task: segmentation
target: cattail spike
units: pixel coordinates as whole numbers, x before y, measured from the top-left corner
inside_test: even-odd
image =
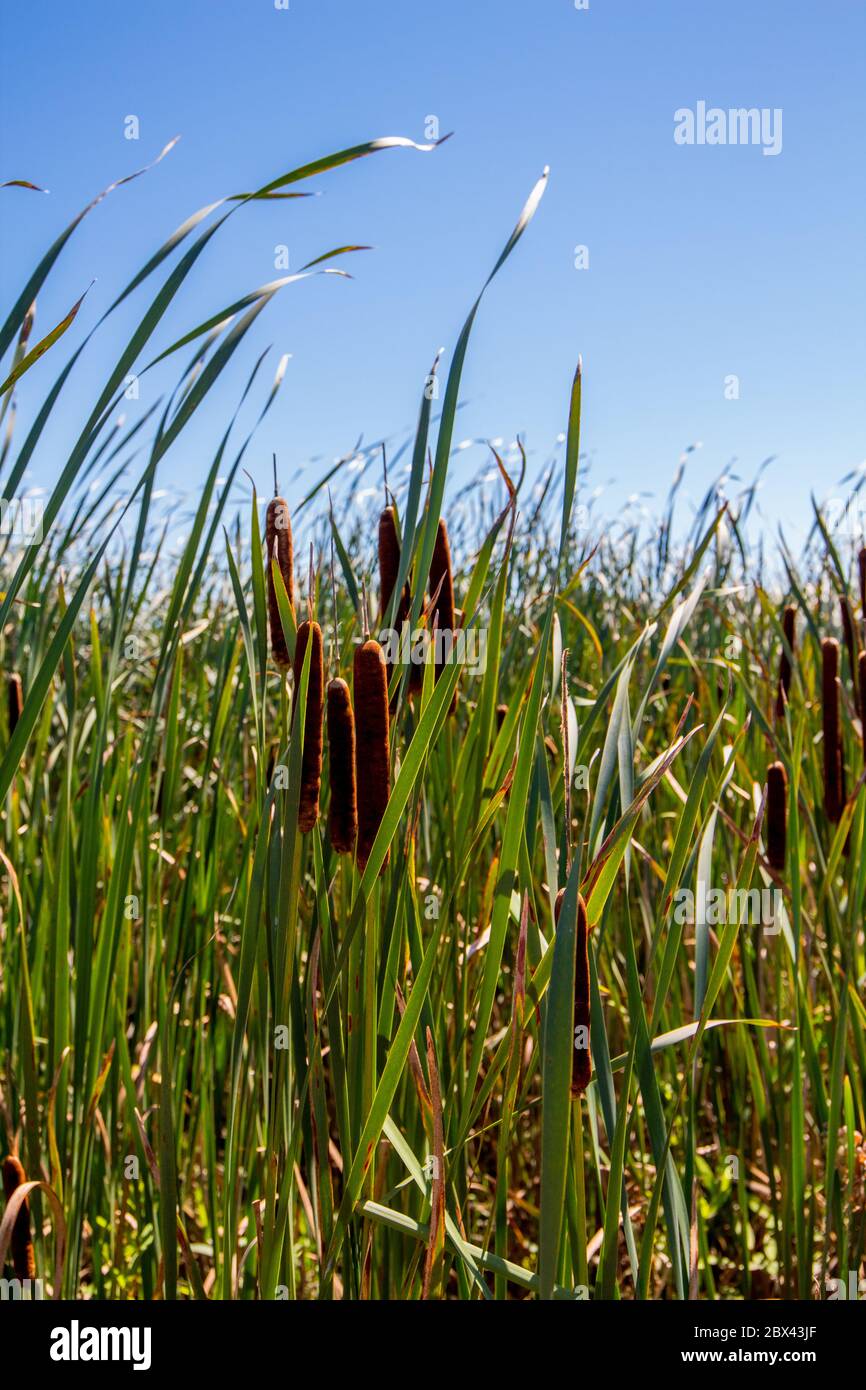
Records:
[[[281,668],[287,668],[291,663],[282,624],[273,573],[272,563],[275,556],[285,586],[290,608],[294,611],[293,541],[288,505],[283,498],[276,496],[268,505],[266,513],[266,535],[269,620],[272,653],[275,661]]]
[[[14,1273],[17,1280],[34,1280],[36,1276],[35,1259],[30,1229],[29,1198],[25,1198],[14,1221],[10,1244]],[[8,1155],[3,1162],[3,1183],[5,1200],[8,1203],[16,1189],[27,1181],[24,1169],[19,1159],[13,1155]]]
[[[329,682],[327,690],[327,721],[329,750],[330,800],[328,829],[332,846],[337,853],[350,855],[354,852],[358,829],[358,816],[355,771],[356,747],[355,724],[349,688],[344,680],[338,677]]]
[[[840,685],[838,677],[839,645],[835,638],[827,638],[822,643],[822,702],[823,724],[824,800],[828,820],[834,824],[839,822],[842,810],[840,723],[839,699]]]
[[[389,612],[400,569],[401,551],[397,525],[396,510],[393,505],[387,505],[380,514],[378,534],[378,546],[380,589],[380,620],[384,623]],[[397,633],[402,634],[403,626],[410,614],[411,602],[408,583],[404,583],[402,593],[394,615],[393,628]],[[413,662],[410,677],[410,690],[414,687],[416,666]],[[394,663],[388,660],[388,680],[390,684]]]
[[[358,814],[358,835],[357,860],[359,869],[363,872],[388,803],[390,790],[389,753],[389,723],[387,671],[383,650],[377,642],[368,638],[354,653],[354,693],[356,732],[355,762]]]
[[[324,680],[323,641],[321,629],[317,622],[308,619],[298,627],[294,665],[294,697],[296,710],[307,644],[311,646],[304,731],[298,825],[303,834],[313,830],[319,816],[319,797],[322,762],[322,729]]]
[[[787,775],[784,765],[778,761],[771,764],[767,770],[767,858],[770,865],[774,870],[780,873],[784,871],[786,864]]]
[[[776,706],[776,716],[778,720],[784,718],[784,709],[789,697],[792,672],[791,662],[787,650],[783,647],[780,659],[778,688]],[[783,633],[788,647],[793,655],[795,651],[796,635],[796,607],[792,605],[787,605],[783,614]]]
[[[440,678],[446,663],[445,657],[453,645],[455,626],[454,592],[449,539],[445,520],[440,518],[438,525],[429,577],[429,591],[432,597],[437,594],[431,621],[437,640],[441,647],[442,659],[436,661],[436,681]],[[456,688],[449,712],[453,712],[457,702]]]
[[[861,612],[861,616],[865,626],[866,624],[866,546],[859,551],[858,560]]]

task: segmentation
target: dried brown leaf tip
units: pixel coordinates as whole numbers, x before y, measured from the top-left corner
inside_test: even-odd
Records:
[[[29,1198],[25,1198],[15,1219],[10,1242],[12,1261],[15,1277],[20,1280],[35,1278],[35,1259],[30,1230],[29,1205]],[[16,1189],[27,1180],[25,1172],[19,1159],[13,1155],[8,1155],[3,1162],[3,1183],[5,1200],[8,1203]]]
[[[357,862],[362,873],[366,866],[371,849],[386,809],[390,793],[389,748],[389,718],[386,663],[381,646],[372,638],[356,649],[354,660],[354,691],[356,738],[355,760],[358,814]]]
[[[23,712],[23,686],[21,676],[17,673],[12,673],[8,681],[8,729],[10,737],[14,732]]]
[[[776,705],[776,715],[780,720],[784,715],[784,709],[789,697],[792,673],[791,661],[784,645],[780,657],[778,687]],[[785,641],[792,654],[796,651],[796,606],[789,605],[784,609],[782,625]]]
[[[769,766],[767,772],[767,859],[772,868],[779,873],[784,871],[786,862],[787,775],[784,765],[777,761]]]
[[[590,980],[588,950],[588,921],[585,902],[582,895],[578,894],[575,957],[574,1000],[574,1045],[572,1069],[571,1092],[573,1097],[580,1096],[588,1087],[592,1073],[590,1043]],[[565,889],[560,889],[555,900],[554,917],[558,924]]]
[[[431,624],[441,635],[438,639],[441,645],[441,660],[436,661],[436,681],[441,677],[456,627],[453,579],[449,538],[445,520],[439,519],[429,577],[429,592],[435,602],[431,616]],[[457,702],[457,693],[456,688],[449,711],[454,712]]]
[[[289,510],[284,498],[276,496],[268,504],[266,515],[266,541],[269,620],[272,654],[277,664],[286,669],[291,663],[282,624],[273,573],[273,561],[275,557],[284,583],[290,606],[294,612],[293,542]]]
[[[334,678],[329,682],[327,690],[327,721],[329,753],[330,794],[329,817],[329,835],[334,850],[341,854],[353,854],[355,847],[358,828],[358,818],[355,773],[356,742],[354,717],[348,685],[342,678]]]
[[[839,659],[839,645],[835,638],[827,638],[822,643],[822,705],[823,727],[824,795],[825,811],[829,821],[835,825],[841,817],[844,800],[840,713],[841,686],[838,675]]]
[[[320,625],[314,621],[305,621],[298,627],[294,663],[294,699],[297,706],[306,650],[310,645],[310,660],[307,691],[298,822],[300,830],[304,833],[311,831],[318,820],[322,759],[322,733],[324,678],[323,641]]]

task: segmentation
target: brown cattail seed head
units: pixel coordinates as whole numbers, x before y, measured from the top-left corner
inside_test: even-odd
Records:
[[[501,703],[496,706],[496,713],[497,733],[501,729],[504,721],[508,713],[508,704]]]
[[[787,776],[784,765],[777,761],[769,766],[767,772],[767,858],[772,868],[779,873],[784,872],[786,861]]]
[[[401,553],[394,507],[389,505],[381,511],[378,534],[378,546],[380,581],[380,618],[384,622],[390,606],[399,571]],[[408,583],[405,583],[394,617],[392,626],[397,633],[401,633],[403,624],[409,617],[411,600]],[[410,689],[420,689],[422,671],[413,664],[410,676]],[[394,664],[387,661],[389,685]]]
[[[401,553],[394,507],[389,505],[383,509],[380,516],[378,535],[378,547],[380,582],[380,617],[384,619],[390,605],[399,572]],[[409,584],[405,584],[395,618],[395,624],[398,628],[409,612]]]
[[[429,590],[431,597],[439,590],[438,596],[431,618],[432,625],[439,629],[442,660],[436,661],[436,681],[440,677],[445,664],[444,658],[450,650],[455,628],[455,614],[453,580],[449,539],[445,520],[439,519],[429,578]],[[456,690],[450,707],[451,713],[456,708],[457,694]]]
[[[272,562],[275,557],[285,586],[290,606],[294,612],[293,542],[288,505],[282,497],[275,497],[268,504],[266,515],[266,533],[269,621],[272,653],[277,664],[285,668],[291,664],[280,615],[272,568]]]
[[[840,683],[838,677],[839,643],[830,637],[822,642],[822,698],[823,720],[824,795],[825,809],[828,819],[835,824],[841,818],[842,806],[840,720]]]
[[[322,730],[324,681],[323,640],[320,625],[314,621],[305,621],[298,627],[294,663],[294,699],[296,708],[307,645],[311,647],[307,693],[298,822],[300,829],[304,834],[312,830],[319,817],[319,796],[322,762]]]
[[[574,1045],[571,1086],[572,1097],[580,1096],[588,1087],[591,1077],[590,1030],[590,981],[588,951],[588,922],[584,898],[578,893],[574,993]],[[554,917],[558,924],[565,889],[560,889],[555,900]]]
[[[19,1210],[14,1223],[10,1244],[14,1274],[17,1279],[35,1279],[35,1260],[30,1231],[29,1206],[29,1199],[25,1199]],[[26,1175],[19,1159],[10,1154],[3,1162],[3,1180],[4,1194],[7,1204],[16,1189],[26,1181]]]
[[[330,782],[329,837],[336,853],[350,854],[354,852],[357,837],[358,821],[355,769],[356,746],[354,718],[348,684],[341,677],[329,681],[327,692],[327,716]]]
[[[780,659],[778,689],[776,705],[776,715],[780,720],[784,715],[784,708],[789,696],[792,671],[790,659],[783,645]],[[796,606],[789,605],[784,609],[783,618],[783,631],[787,645],[793,654],[795,650],[796,634]]]
[[[861,611],[864,622],[866,622],[866,546],[859,551],[858,559]]]
[[[859,652],[858,665],[859,692],[861,731],[861,736],[864,748],[864,762],[866,762],[866,650]]]
[[[390,791],[389,754],[389,720],[386,665],[382,648],[375,640],[370,639],[356,649],[354,660],[354,695],[356,730],[356,745],[355,760],[358,818],[357,862],[362,873],[366,866],[372,846],[386,809]]]
[[[21,676],[14,672],[9,678],[8,685],[8,729],[10,737],[14,732],[23,712],[23,686]]]

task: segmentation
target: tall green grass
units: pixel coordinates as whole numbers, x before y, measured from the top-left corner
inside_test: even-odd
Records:
[[[547,174],[537,184],[458,337],[439,406],[420,371],[417,433],[391,469],[403,546],[394,603],[408,578],[419,620],[440,514],[448,518],[463,627],[486,634],[486,671],[472,677],[453,663],[409,700],[406,668],[395,671],[391,800],[364,873],[330,849],[323,819],[309,836],[296,830],[304,719],[290,720],[290,681],[270,660],[261,506],[246,471],[268,492],[269,467],[254,439],[283,379],[251,361],[242,400],[228,403],[221,378],[259,314],[294,277],[258,288],[161,347],[160,323],[225,219],[348,161],[407,140],[358,145],[199,211],[170,236],[91,331],[111,334],[110,312],[134,294],[145,307],[47,495],[42,545],[2,544],[2,667],[23,677],[24,710],[0,751],[3,892],[0,901],[0,1141],[27,1169],[37,1269],[55,1295],[118,1298],[645,1298],[818,1297],[862,1263],[864,1243],[864,932],[866,801],[855,676],[842,646],[842,730],[849,800],[837,826],[823,812],[820,640],[838,633],[840,596],[851,604],[859,645],[866,645],[852,550],[821,514],[800,558],[780,541],[776,566],[748,544],[755,486],[729,502],[712,486],[689,525],[677,523],[679,475],[658,524],[597,517],[581,472],[582,370],[565,401],[566,445],[530,484],[524,460],[495,459],[497,478],[446,491],[463,366],[482,299],[536,212]],[[312,601],[337,673],[349,679],[364,587],[374,590],[375,518],[358,500],[379,462],[372,452],[340,461],[293,509],[297,555],[313,544],[318,576]],[[74,310],[31,348],[32,304],[91,203],[43,257],[3,324],[3,497],[20,498],[47,423],[92,333],[73,349],[19,445],[11,402],[42,355],[55,365],[78,326]],[[160,467],[183,459],[185,426],[207,408],[222,434],[178,547],[159,503]],[[700,882],[729,891],[777,887],[782,904],[772,925],[676,920],[677,893]],[[570,1096],[577,892],[589,916],[593,1079],[583,1097]],[[128,426],[114,422],[126,378],[185,350],[173,390]],[[787,868],[774,873],[765,858],[764,779],[773,760],[788,773]],[[784,603],[799,610],[790,703],[774,718]],[[277,569],[274,576],[290,649],[294,624]],[[1,1262],[16,1212],[0,1224]]]

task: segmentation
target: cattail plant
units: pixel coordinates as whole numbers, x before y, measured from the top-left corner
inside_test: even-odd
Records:
[[[380,619],[384,623],[390,607],[399,572],[401,552],[398,534],[396,512],[393,505],[387,505],[380,514],[378,533],[378,547],[380,586]],[[392,626],[399,634],[409,616],[411,603],[408,583],[404,583],[403,590],[397,605]],[[420,688],[421,669],[412,663],[410,678],[410,688]],[[394,663],[387,661],[388,680],[390,684]]]
[[[8,681],[8,730],[10,737],[14,732],[23,712],[23,686],[20,674],[12,673]]]
[[[298,627],[294,666],[295,697],[297,701],[306,650],[309,642],[311,648],[306,707],[298,824],[303,834],[311,831],[319,817],[319,795],[321,776],[324,673],[322,632],[318,623],[307,619]]]
[[[288,504],[278,493],[276,474],[276,461],[274,457],[274,472],[275,494],[268,505],[266,515],[266,540],[269,622],[272,653],[275,661],[281,668],[287,668],[291,663],[282,623],[274,580],[272,564],[275,555],[287,594],[290,607],[294,610],[293,541]]]
[[[384,621],[389,608],[398,576],[401,558],[401,551],[394,505],[387,505],[380,514],[378,533],[378,548],[380,583],[380,616]],[[395,617],[395,622],[397,626],[408,617],[410,598],[408,583],[405,583]]]
[[[319,816],[319,798],[322,763],[322,734],[324,679],[323,638],[320,626],[312,617],[314,586],[315,581],[312,546],[311,544],[308,599],[310,616],[297,629],[293,670],[294,680],[294,697],[293,720],[296,712],[304,663],[308,644],[310,652],[304,731],[298,824],[303,834],[313,830]]]
[[[29,1198],[25,1198],[19,1210],[14,1223],[10,1242],[10,1246],[15,1277],[20,1280],[35,1278],[35,1259],[30,1229]],[[19,1186],[27,1181],[25,1172],[19,1159],[13,1155],[8,1155],[3,1162],[3,1184],[6,1203]]]
[[[825,811],[831,823],[838,823],[844,805],[840,713],[841,684],[838,676],[839,654],[839,645],[836,639],[828,638],[822,641],[822,700],[823,722],[824,797]]]
[[[779,873],[784,872],[786,861],[787,774],[783,764],[778,761],[769,765],[767,772],[767,858],[770,866]]]
[[[353,854],[356,846],[358,827],[357,794],[355,771],[356,747],[355,723],[349,686],[338,674],[330,680],[327,689],[327,722],[329,750],[330,797],[328,830],[332,846],[338,854]],[[336,670],[340,665],[338,609],[334,562],[333,529],[331,543],[331,578],[334,614],[334,642],[332,652],[336,654]]]
[[[783,646],[780,660],[778,686],[776,705],[776,717],[780,719],[784,718],[784,709],[789,697],[792,673],[791,661],[788,654],[788,650]],[[783,631],[786,643],[792,655],[795,651],[796,633],[796,606],[789,605],[784,608],[783,619]]]
[[[358,823],[357,860],[359,869],[363,872],[388,803],[390,790],[389,755],[389,712],[386,662],[381,646],[366,633],[366,641],[356,649],[354,660],[354,696],[356,729],[355,760]]]
[[[440,518],[438,525],[429,577],[429,590],[431,598],[435,600],[431,617],[432,626],[442,635],[440,639],[443,645],[442,659],[437,659],[435,675],[438,682],[445,665],[445,650],[452,641],[455,624],[454,590],[449,539],[445,520]],[[457,695],[456,688],[450,707],[450,713],[456,708]]]
[[[586,1090],[591,1078],[591,1056],[589,1043],[590,1027],[590,981],[588,951],[588,922],[585,903],[582,895],[578,894],[574,992],[574,1035],[576,1040],[578,1027],[582,1030],[580,1038],[586,1038],[586,1046],[578,1046],[576,1041],[573,1052],[571,1091],[572,1097],[578,1097]],[[557,894],[554,910],[555,920],[558,924],[562,903],[566,891],[563,887]]]
[[[858,659],[859,703],[859,707],[861,726],[861,734],[864,750],[864,763],[866,763],[866,650],[861,650]]]
[[[336,677],[329,682],[327,690],[327,719],[330,779],[329,834],[333,848],[337,853],[350,854],[354,852],[358,829],[358,813],[355,774],[356,745],[354,716],[349,688],[345,680]]]
[[[861,616],[866,626],[866,546],[859,550],[858,558]]]

